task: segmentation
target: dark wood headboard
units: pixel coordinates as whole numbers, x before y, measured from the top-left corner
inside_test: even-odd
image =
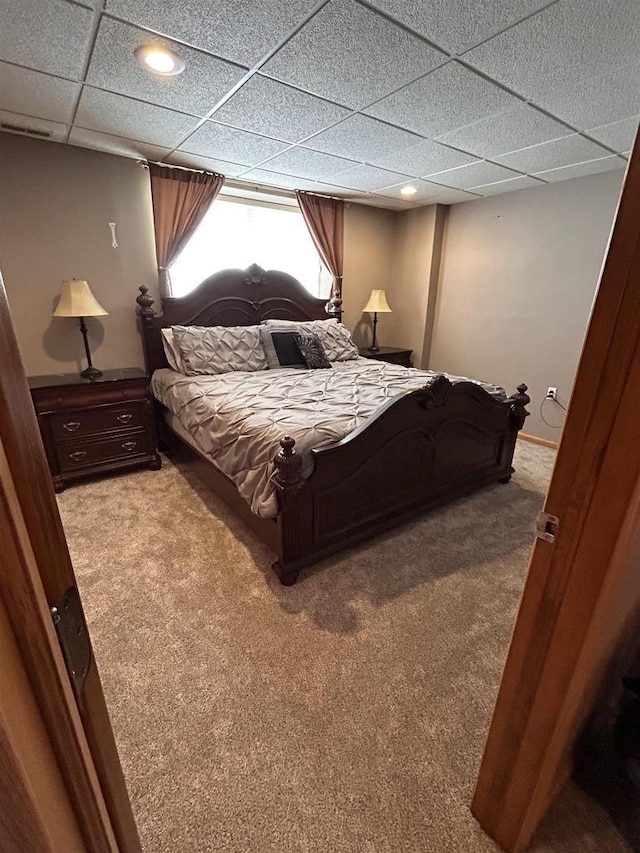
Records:
[[[160,330],[173,325],[224,326],[253,325],[267,319],[303,320],[341,318],[341,300],[335,298],[329,301],[313,297],[300,282],[285,272],[274,270],[266,271],[254,263],[247,270],[229,269],[215,273],[184,297],[160,298],[162,314],[156,315],[153,307],[154,301],[148,294],[148,288],[141,286],[137,299],[147,372],[151,375],[154,370],[168,366],[162,343]]]

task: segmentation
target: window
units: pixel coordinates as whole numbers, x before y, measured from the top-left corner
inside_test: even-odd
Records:
[[[171,268],[172,291],[174,296],[183,296],[214,272],[229,268],[246,268],[254,262],[265,269],[282,270],[295,277],[315,296],[329,298],[333,278],[322,262],[310,236],[302,215],[297,205],[290,208],[246,201],[217,198],[189,242]]]

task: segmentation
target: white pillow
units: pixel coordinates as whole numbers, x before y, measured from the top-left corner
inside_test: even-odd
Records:
[[[295,327],[302,331],[317,335],[320,339],[327,356],[329,362],[349,360],[358,358],[359,353],[348,329],[334,318],[326,320],[290,321],[270,319],[263,322],[268,326],[280,326]]]
[[[180,353],[174,338],[173,326],[168,328],[162,328],[161,333],[164,352],[170,367],[174,370],[181,373],[183,372],[180,356]]]
[[[215,374],[237,371],[250,372],[268,369],[268,364],[260,336],[260,326],[255,326],[173,327],[175,342],[179,351],[182,370],[186,375]]]

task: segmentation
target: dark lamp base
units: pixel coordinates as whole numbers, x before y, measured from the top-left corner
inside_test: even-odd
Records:
[[[103,375],[102,371],[92,366],[88,366],[85,370],[81,371],[80,375],[85,378],[92,379],[97,379]]]
[[[371,352],[376,353],[380,351],[380,347],[376,345],[372,345],[367,349]]]

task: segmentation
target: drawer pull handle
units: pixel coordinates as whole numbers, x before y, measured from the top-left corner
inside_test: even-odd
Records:
[[[75,462],[78,462],[85,458],[87,454],[86,451],[76,451],[69,454],[70,458]]]
[[[63,424],[63,429],[68,432],[72,433],[77,431],[81,424],[77,421],[71,421]]]
[[[122,424],[125,424],[130,422],[132,418],[132,414],[120,414],[116,416],[117,421]]]
[[[137,441],[128,441],[121,444],[122,448],[128,451],[131,451],[135,449],[137,445]]]

